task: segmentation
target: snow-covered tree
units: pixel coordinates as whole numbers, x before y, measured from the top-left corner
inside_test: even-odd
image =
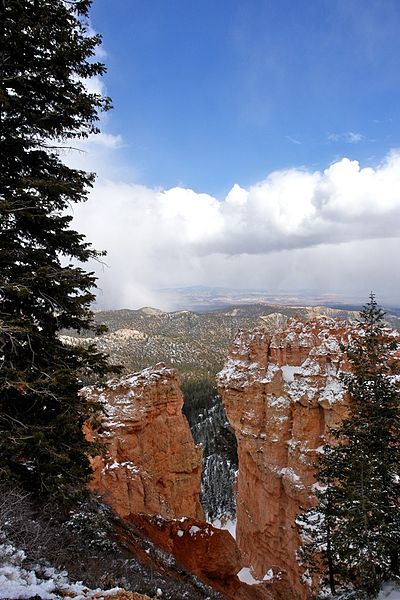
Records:
[[[83,399],[78,394],[82,374],[102,375],[107,369],[105,357],[92,346],[86,348],[64,345],[58,335],[63,328],[79,330],[95,328],[90,305],[94,298],[95,276],[76,265],[99,255],[81,235],[70,227],[71,217],[67,212],[71,205],[85,200],[95,175],[67,167],[60,158],[60,146],[69,147],[75,139],[97,133],[98,112],[110,108],[110,100],[86,88],[85,80],[103,74],[105,66],[95,60],[95,52],[101,37],[90,33],[88,16],[91,0],[3,0],[0,4],[1,35],[0,40],[0,460],[0,478],[21,484],[36,495],[62,499],[83,490],[91,472],[88,456],[94,448],[83,436],[82,424],[99,411],[99,405]]]
[[[384,314],[372,293],[369,301],[362,311],[359,334],[345,349],[351,365],[351,372],[342,377],[350,399],[348,416],[331,433],[335,443],[326,446],[318,465],[317,480],[322,484],[317,507],[301,517],[304,533],[311,540],[305,547],[305,555],[324,571],[333,593],[335,582],[341,585],[354,585],[360,597],[374,598],[384,580],[399,580],[400,518],[400,384],[394,353],[399,344],[399,338],[385,326]]]

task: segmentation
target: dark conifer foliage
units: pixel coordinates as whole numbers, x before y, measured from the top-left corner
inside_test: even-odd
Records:
[[[92,375],[100,376],[108,371],[105,356],[97,352],[94,346],[85,349],[63,345],[58,334],[64,328],[80,330],[94,327],[90,305],[94,298],[95,276],[75,264],[100,256],[81,235],[70,228],[71,217],[65,211],[73,204],[85,200],[94,178],[92,174],[66,167],[61,160],[59,147],[73,145],[73,140],[97,132],[98,112],[110,108],[110,100],[88,92],[84,80],[104,73],[105,66],[95,60],[95,51],[100,39],[98,35],[90,35],[87,22],[91,1],[33,0],[2,0],[0,7],[0,261],[0,478],[17,481],[40,497],[70,498],[81,492],[91,473],[87,456],[93,449],[82,434],[82,424],[98,413],[100,407],[79,398],[80,378]]]
[[[304,549],[305,555],[317,569],[324,571],[333,592],[336,583],[343,585],[354,584],[360,598],[375,598],[383,581],[400,580],[399,563],[400,541],[400,390],[398,372],[393,353],[398,347],[398,339],[385,326],[383,312],[371,293],[370,300],[361,313],[360,335],[345,350],[352,366],[352,372],[344,376],[343,380],[350,397],[350,414],[332,433],[336,443],[325,447],[325,453],[320,457],[317,478],[324,486],[318,494],[319,505],[299,519],[310,542]]]

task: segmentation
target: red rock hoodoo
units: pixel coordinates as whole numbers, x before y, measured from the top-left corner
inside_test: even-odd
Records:
[[[105,412],[97,439],[107,443],[107,454],[104,458],[96,457],[93,461],[94,475],[91,487],[99,492],[121,517],[140,512],[160,515],[166,518],[185,516],[202,519],[203,511],[199,500],[201,472],[202,450],[195,446],[187,421],[182,413],[183,399],[176,371],[159,364],[154,369],[150,368],[130,376],[112,380],[103,386],[86,387],[83,392],[86,396],[100,399],[104,404]]]
[[[267,578],[276,582],[277,595],[285,594],[293,600],[307,598],[310,592],[303,568],[298,562],[297,555],[300,540],[295,520],[302,508],[309,508],[313,504],[314,469],[313,464],[326,439],[328,429],[340,421],[346,413],[347,400],[339,375],[342,370],[349,370],[339,344],[346,343],[355,335],[356,325],[320,317],[306,323],[291,319],[284,326],[284,331],[274,334],[260,328],[251,333],[240,332],[225,367],[218,376],[218,384],[229,420],[235,432],[238,444],[239,470],[237,485],[237,541],[245,564],[257,579]]]
[[[272,600],[266,585],[250,586],[240,581],[236,575],[241,568],[240,553],[234,539],[228,532],[215,528],[203,521],[203,511],[199,501],[202,451],[194,445],[188,424],[182,413],[183,400],[176,371],[161,364],[128,377],[112,380],[105,385],[85,388],[82,393],[87,397],[102,401],[106,411],[96,438],[107,443],[107,455],[103,458],[98,456],[93,460],[94,476],[91,485],[120,516],[140,529],[142,533],[157,545],[173,555],[179,563],[198,576],[205,582],[223,593],[224,597],[234,600]],[[87,430],[87,435],[93,438],[93,433]]]

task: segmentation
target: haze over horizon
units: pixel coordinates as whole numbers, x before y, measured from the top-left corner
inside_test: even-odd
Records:
[[[74,224],[98,248],[107,250],[106,265],[92,264],[99,278],[98,307],[103,308],[137,308],[148,305],[169,309],[167,298],[162,307],[157,289],[198,285],[267,290],[271,293],[308,288],[324,293],[338,292],[366,299],[371,288],[379,298],[400,298],[400,279],[398,273],[400,206],[400,73],[397,66],[400,53],[400,4],[394,0],[382,4],[374,0],[323,0],[319,3],[257,0],[251,3],[223,0],[216,5],[209,0],[166,3],[162,0],[121,0],[111,6],[103,0],[94,0],[91,27],[103,35],[102,59],[109,69],[106,78],[90,82],[94,89],[111,95],[115,108],[101,120],[102,133],[81,145],[85,152],[66,155],[69,164],[98,172],[97,182],[86,205],[74,207]]]

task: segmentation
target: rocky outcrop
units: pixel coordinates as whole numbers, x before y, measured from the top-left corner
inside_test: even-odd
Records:
[[[306,599],[310,591],[305,582],[304,571],[297,559],[299,536],[295,520],[301,509],[310,507],[314,501],[313,490],[316,458],[326,440],[329,429],[345,416],[347,399],[339,377],[340,372],[349,369],[339,344],[348,342],[356,332],[354,324],[319,318],[306,323],[291,319],[282,325],[285,330],[275,334],[261,328],[251,333],[241,332],[236,339],[228,361],[218,378],[219,391],[222,396],[228,418],[235,432],[238,444],[239,470],[237,485],[237,540],[244,563],[257,579],[267,578],[277,582],[276,592],[279,597]]]
[[[157,516],[142,515],[132,515],[128,520],[143,530],[153,542],[174,556],[178,562],[197,575],[204,579],[213,580],[218,579],[221,583],[226,582],[233,578],[241,568],[241,562],[240,553],[233,538],[227,531],[218,529],[203,521],[187,518],[167,520]]]
[[[249,586],[237,577],[242,565],[240,552],[233,537],[225,530],[218,529],[202,520],[203,512],[200,503],[201,449],[195,446],[186,420],[182,413],[183,400],[176,371],[161,364],[153,369],[147,369],[131,376],[109,381],[106,385],[86,388],[83,392],[87,398],[101,400],[105,410],[98,432],[87,430],[87,435],[107,444],[107,452],[104,458],[98,456],[93,460],[94,476],[91,485],[134,530],[175,561],[227,598],[238,600],[272,600],[267,584]],[[127,551],[137,552],[129,540],[129,534],[122,534]]]
[[[165,551],[174,556],[177,562],[196,575],[203,581],[222,593],[224,598],[234,600],[273,600],[268,583],[264,583],[257,585],[249,585],[239,579],[236,574],[241,570],[241,556],[234,539],[228,531],[218,529],[206,522],[188,518],[183,518],[176,520],[166,520],[156,516],[141,515],[129,516],[128,521],[138,527],[154,543]]]
[[[107,451],[105,457],[96,457],[93,461],[94,475],[91,485],[121,517],[140,512],[160,515],[167,518],[183,516],[202,518],[203,512],[199,501],[202,457],[201,448],[195,446],[188,424],[182,413],[183,399],[176,371],[161,364],[130,376],[112,380],[103,386],[86,387],[82,393],[89,399],[98,399],[103,402],[105,412],[96,436],[97,441],[106,443]]]

